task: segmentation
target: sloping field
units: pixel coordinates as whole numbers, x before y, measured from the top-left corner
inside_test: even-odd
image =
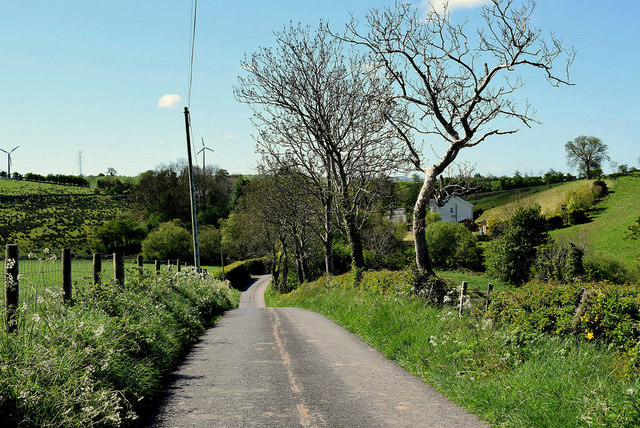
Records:
[[[587,253],[607,257],[619,262],[628,268],[637,268],[639,262],[637,258],[640,254],[640,240],[633,240],[628,238],[628,227],[633,224],[640,215],[640,175],[619,177],[613,184],[612,191],[603,202],[599,204],[591,222],[555,231],[551,234],[557,239],[570,241],[586,249]]]
[[[576,188],[584,184],[593,182],[593,180],[580,180],[559,185],[552,187],[542,186],[511,193],[507,195],[498,195],[489,197],[489,201],[485,198],[469,201],[479,207],[493,202],[493,208],[488,209],[481,215],[479,219],[492,220],[498,220],[507,217],[509,213],[518,205],[528,205],[539,204],[542,208],[542,212],[546,215],[559,213],[559,207],[567,192]]]
[[[91,234],[93,227],[100,225],[105,221],[130,212],[129,204],[126,200],[97,194],[91,189],[1,179],[0,184],[0,246],[11,243],[28,249],[59,248],[70,248],[76,251],[87,250],[91,244]]]

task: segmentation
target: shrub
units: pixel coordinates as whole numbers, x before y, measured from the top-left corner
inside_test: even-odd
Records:
[[[224,267],[224,275],[226,279],[232,287],[239,290],[243,290],[247,284],[251,281],[250,273],[246,261],[238,261],[232,263],[229,265]],[[213,274],[213,277],[217,279],[222,279],[223,275],[222,268]]]
[[[128,217],[126,218],[118,218],[107,221],[102,225],[96,228],[94,233],[97,243],[94,247],[94,250],[104,253],[123,252],[130,254],[135,254],[139,252],[141,247],[141,243],[146,234],[145,228],[134,218]]]
[[[172,259],[187,259],[192,256],[192,239],[191,235],[188,231],[172,222],[164,222],[152,231],[142,243],[142,251],[145,258],[149,260],[157,259],[161,260]]]
[[[536,247],[542,244],[548,240],[548,234],[545,220],[541,213],[541,207],[537,205],[530,207],[518,207],[508,221],[508,225],[504,236],[487,244],[485,248],[485,263],[489,275],[514,284],[522,284],[529,278],[530,270],[536,256]]]
[[[606,196],[609,192],[608,186],[605,181],[601,180],[598,180],[594,181],[593,186],[595,189],[597,193],[598,197],[602,197]]]
[[[562,214],[554,214],[552,215],[546,216],[547,226],[548,230],[554,230],[562,228],[564,223]]]
[[[205,226],[199,229],[199,245],[201,262],[204,264],[208,264],[219,265],[221,262],[220,258],[221,256],[220,250],[221,240],[221,231],[211,226]]]
[[[631,281],[633,279],[633,275],[629,272],[627,268],[618,261],[607,256],[591,255],[584,260],[585,277],[594,281],[608,281],[619,284]]]
[[[447,222],[435,222],[426,227],[426,238],[431,260],[435,265],[448,268],[463,267],[474,269],[480,267],[480,251],[477,245],[477,239],[463,224]]]
[[[578,248],[573,244],[561,244],[553,242],[548,244],[538,247],[534,270],[534,275],[536,279],[546,281],[555,281],[568,282],[573,280],[584,273],[583,260],[583,251]]]
[[[568,284],[533,281],[519,289],[497,292],[493,298],[488,315],[496,324],[531,332],[539,331],[562,336],[575,335],[587,341],[599,339],[617,350],[628,354],[630,367],[638,368],[638,345],[640,338],[640,286],[614,284],[607,282],[588,282],[578,281]]]

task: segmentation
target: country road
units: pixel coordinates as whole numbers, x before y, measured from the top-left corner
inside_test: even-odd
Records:
[[[379,352],[319,314],[296,308],[265,308],[264,293],[270,276],[261,276],[242,296],[239,308],[229,312],[203,336],[174,375],[163,403],[150,425],[157,427],[399,427],[483,427],[488,425],[453,404],[419,379],[383,357]]]

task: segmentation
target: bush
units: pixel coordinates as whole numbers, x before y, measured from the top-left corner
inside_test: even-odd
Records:
[[[523,283],[529,278],[531,266],[533,265],[536,255],[536,247],[542,244],[548,240],[548,233],[546,229],[546,222],[541,213],[541,207],[537,205],[532,207],[518,207],[509,220],[507,228],[503,237],[488,243],[484,253],[487,271],[489,275],[510,283],[519,285]]]
[[[476,238],[463,224],[447,222],[435,222],[426,227],[426,239],[430,257],[433,264],[437,266],[449,268],[464,267],[474,269],[480,267],[480,251],[478,247]]]
[[[585,277],[594,281],[609,281],[614,283],[621,284],[633,280],[633,276],[625,266],[618,261],[606,256],[590,255],[584,262]]]
[[[251,280],[250,273],[246,261],[238,261],[232,263],[229,265],[224,267],[224,276],[233,288],[240,290],[243,290]],[[213,277],[217,279],[222,279],[223,275],[222,268],[213,274]]]
[[[534,281],[519,289],[497,292],[493,298],[488,315],[496,324],[531,332],[541,331],[562,336],[575,335],[587,341],[599,339],[618,351],[628,353],[630,366],[638,368],[637,348],[640,338],[640,286],[614,284],[607,282],[588,282],[578,281],[569,284],[540,282]]]
[[[552,215],[546,216],[547,226],[548,230],[554,230],[562,228],[564,223],[563,216],[559,214],[554,214]]]
[[[219,265],[221,262],[221,254],[220,250],[221,240],[221,231],[211,226],[205,226],[199,229],[199,244],[201,263],[208,265]]]
[[[142,243],[142,251],[145,258],[149,260],[155,260],[180,259],[185,260],[192,257],[192,239],[191,235],[188,231],[172,222],[164,222],[152,231]]]
[[[578,248],[573,244],[566,244],[550,243],[538,247],[536,260],[534,268],[534,275],[536,279],[544,281],[554,281],[569,282],[574,280],[584,273],[583,260],[583,251]]]

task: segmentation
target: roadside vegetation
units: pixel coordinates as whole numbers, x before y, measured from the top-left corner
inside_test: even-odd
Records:
[[[134,425],[141,414],[154,403],[163,379],[179,362],[186,350],[194,344],[200,334],[224,311],[237,306],[240,293],[215,279],[202,279],[191,271],[184,271],[178,274],[164,273],[157,277],[153,274],[127,280],[124,287],[105,281],[100,285],[85,284],[78,286],[73,305],[63,305],[60,292],[54,289],[45,289],[35,298],[20,304],[17,333],[0,332],[0,425],[32,427],[43,426],[70,426],[77,427]]]
[[[529,298],[528,305],[512,305],[518,301],[517,296],[530,296],[532,289],[524,289],[520,292],[505,291],[498,293],[487,317],[478,309],[460,318],[456,307],[430,305],[413,293],[409,283],[398,286],[396,282],[384,292],[376,290],[374,274],[355,288],[347,276],[327,278],[303,286],[285,295],[267,291],[267,303],[272,306],[296,306],[322,313],[382,352],[386,356],[422,378],[452,400],[497,426],[600,426],[634,427],[640,423],[640,385],[637,361],[621,351],[605,336],[592,337],[580,327],[577,335],[555,330],[552,326],[555,312],[569,308],[569,318],[573,317],[574,302],[557,307],[553,299],[547,300],[541,311],[536,313],[537,305],[546,299]],[[522,312],[518,322],[507,321],[502,310],[509,302],[513,312]],[[583,322],[590,323],[599,307],[596,302]],[[636,300],[634,319],[637,323],[640,301]],[[614,310],[608,316],[628,316]],[[540,320],[547,320],[547,328],[541,328]],[[544,285],[534,290],[544,295]]]

